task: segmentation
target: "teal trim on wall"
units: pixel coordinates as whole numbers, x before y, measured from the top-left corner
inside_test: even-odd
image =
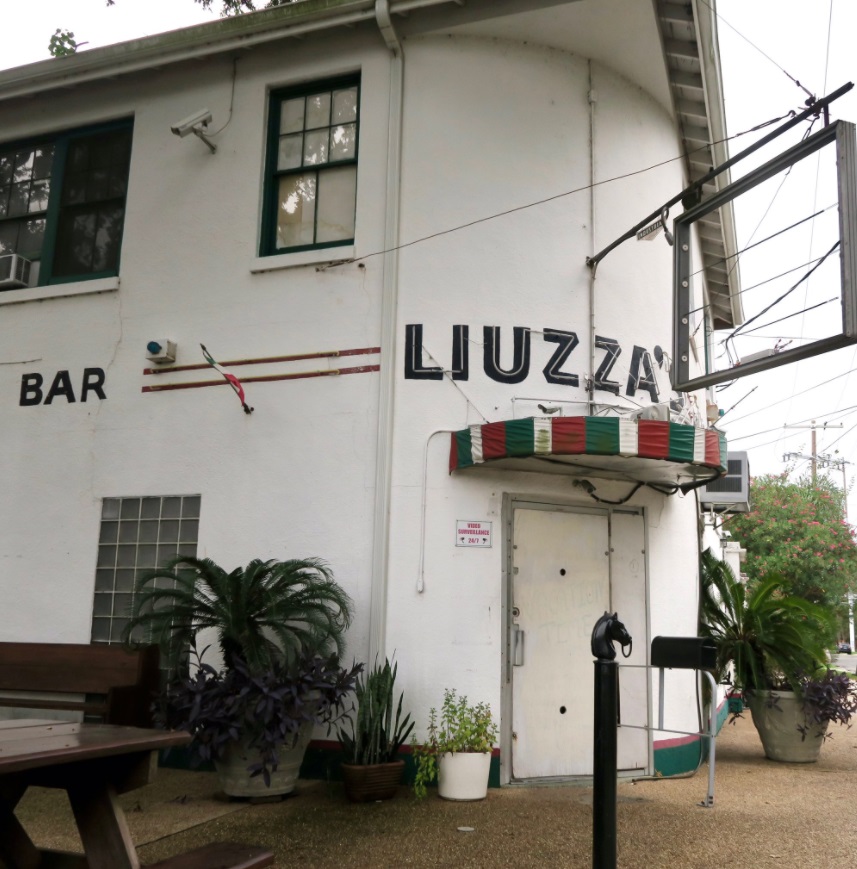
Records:
[[[667,777],[684,774],[695,771],[707,757],[707,746],[703,745],[703,740],[697,737],[685,743],[655,749],[654,755],[655,775]]]

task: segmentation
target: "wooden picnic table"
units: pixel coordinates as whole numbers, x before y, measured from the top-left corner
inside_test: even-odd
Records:
[[[0,865],[13,869],[142,869],[117,795],[150,783],[157,766],[157,750],[187,744],[191,738],[187,733],[103,724],[73,723],[39,720],[0,721]],[[25,790],[32,785],[66,790],[84,849],[84,855],[38,849],[13,813]],[[264,849],[232,843],[214,843],[196,851],[156,863],[149,869],[245,869],[271,865],[274,856]]]

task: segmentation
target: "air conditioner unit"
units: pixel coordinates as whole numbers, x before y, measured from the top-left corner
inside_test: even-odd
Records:
[[[2,290],[25,287],[29,286],[31,265],[30,261],[16,254],[0,256],[0,291]]]
[[[727,473],[723,476],[706,484],[700,491],[700,502],[703,509],[718,512],[750,512],[749,491],[749,465],[747,452],[729,452],[727,456]]]

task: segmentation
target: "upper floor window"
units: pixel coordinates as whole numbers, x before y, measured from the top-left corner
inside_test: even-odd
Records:
[[[40,285],[116,275],[118,271],[130,158],[132,123],[128,121],[95,128],[72,131],[26,143],[0,146],[0,267],[0,289]]]
[[[359,123],[359,79],[351,78],[274,92],[271,97],[264,217],[262,233],[262,254],[272,254],[349,244],[354,241]]]

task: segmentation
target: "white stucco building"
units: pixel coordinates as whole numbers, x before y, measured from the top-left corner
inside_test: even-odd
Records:
[[[672,250],[663,238],[626,241],[591,269],[586,261],[723,159],[724,124],[714,17],[709,3],[619,0],[307,0],[302,3],[0,72],[0,258],[10,275],[0,287],[0,480],[0,592],[5,603],[0,639],[86,642],[117,637],[135,573],[189,548],[230,568],[256,558],[323,557],[356,603],[348,654],[362,661],[395,654],[407,703],[419,723],[448,687],[491,704],[502,725],[495,782],[591,775],[592,627],[600,613],[616,610],[635,639],[630,663],[645,664],[652,636],[697,634],[698,509],[693,485],[720,473],[726,445],[706,420],[706,395],[680,396],[671,390]],[[622,730],[619,765],[630,775],[694,768],[699,743],[674,733]],[[740,319],[733,280],[717,262],[733,243],[728,210],[708,221],[694,251],[705,269],[706,310],[721,324]],[[657,707],[656,682],[641,670],[623,671],[622,719],[645,726]],[[672,674],[666,708],[670,731],[698,730],[697,695],[692,672]],[[201,344],[244,384],[250,414],[202,357]],[[170,342],[174,362],[146,358]]]

